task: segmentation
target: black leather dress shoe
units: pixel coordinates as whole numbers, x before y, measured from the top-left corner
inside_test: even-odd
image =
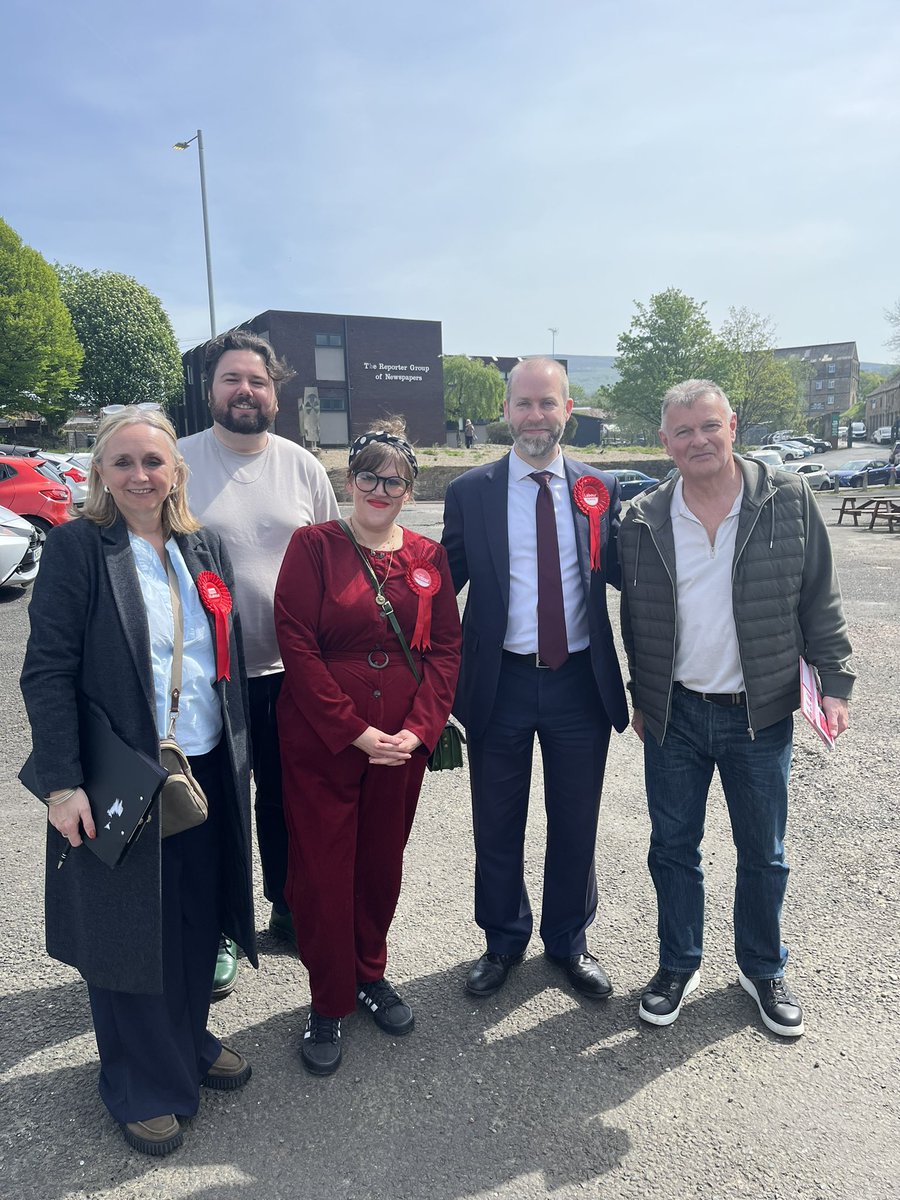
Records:
[[[594,957],[587,953],[566,957],[559,957],[548,954],[546,956],[549,960],[563,969],[572,985],[578,992],[594,999],[606,999],[612,992],[612,986],[605,971]]]
[[[521,962],[524,954],[498,954],[486,951],[472,966],[467,977],[465,987],[469,993],[479,996],[488,996],[499,990],[505,982],[511,967]]]

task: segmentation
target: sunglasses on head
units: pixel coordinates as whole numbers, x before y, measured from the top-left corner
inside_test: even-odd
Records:
[[[100,411],[102,416],[109,416],[131,409],[135,409],[143,411],[162,411],[163,407],[159,402],[140,402],[131,405],[119,404],[113,404],[105,406]]]

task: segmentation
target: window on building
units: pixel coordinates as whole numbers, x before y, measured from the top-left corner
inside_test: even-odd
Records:
[[[318,347],[343,347],[343,337],[339,334],[315,334],[315,345]]]
[[[835,385],[835,381],[833,379],[829,379],[831,380],[828,380],[828,388],[830,389],[834,389]]]
[[[347,400],[346,393],[338,389],[327,389],[319,387],[319,400],[320,412],[345,412],[347,409]]]
[[[193,385],[194,379],[192,363],[188,362],[185,365],[185,378],[188,385]]]
[[[836,371],[836,363],[828,363],[827,368],[828,374],[834,374]]]
[[[817,380],[815,383],[815,388],[818,392],[818,390],[823,390],[823,381]]]
[[[342,347],[323,347],[317,345],[315,349],[316,371],[317,380],[345,381],[345,374],[344,353]]]

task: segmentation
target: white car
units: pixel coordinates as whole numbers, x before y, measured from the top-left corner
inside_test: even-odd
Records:
[[[797,463],[786,463],[783,469],[803,476],[811,488],[815,490],[832,490],[832,480],[830,474],[822,464],[810,462]]]
[[[794,446],[785,442],[772,443],[771,447],[778,451],[786,462],[794,460],[801,460],[806,456],[805,453],[806,448],[799,445]]]
[[[745,453],[744,457],[760,461],[777,468],[783,466],[783,459],[781,453],[773,447],[767,446],[760,449],[752,450]]]
[[[32,583],[37,573],[42,544],[42,540],[30,522],[7,508],[0,506],[0,585],[27,587]]]
[[[892,439],[892,429],[889,425],[875,430],[872,436],[872,442],[879,445],[889,444]]]

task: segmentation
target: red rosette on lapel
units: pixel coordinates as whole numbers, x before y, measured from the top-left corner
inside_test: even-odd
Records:
[[[601,566],[600,541],[600,519],[609,507],[610,499],[608,491],[602,480],[592,476],[582,476],[575,483],[573,490],[573,498],[580,511],[587,515],[589,523],[590,545],[590,564],[592,570],[599,570]]]
[[[436,566],[424,559],[412,561],[406,570],[405,578],[409,587],[418,597],[418,608],[415,628],[410,643],[411,647],[425,650],[430,648],[430,634],[433,596],[440,590],[442,582],[441,576]]]
[[[204,606],[213,615],[215,626],[215,643],[217,680],[225,679],[230,681],[230,665],[229,634],[227,617],[232,608],[232,600],[229,590],[221,579],[212,571],[202,571],[196,581],[197,590]]]

